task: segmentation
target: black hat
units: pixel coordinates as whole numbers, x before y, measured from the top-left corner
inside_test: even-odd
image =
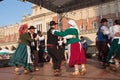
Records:
[[[38,30],[37,33],[41,33],[42,32]]]
[[[107,22],[109,21],[105,18],[102,18],[100,22],[100,23]]]
[[[84,38],[82,35],[80,38]]]
[[[120,25],[120,19],[119,21],[118,19],[114,21],[115,24]]]
[[[50,21],[50,26],[58,24],[59,23],[57,23],[54,21]]]
[[[33,26],[30,26],[28,29],[30,30],[31,29],[37,29]]]

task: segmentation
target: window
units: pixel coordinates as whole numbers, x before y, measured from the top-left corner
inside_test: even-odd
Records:
[[[37,31],[41,31],[42,33],[42,24],[38,24],[36,25]]]
[[[80,30],[83,31],[84,29],[84,25],[80,25]]]
[[[112,19],[108,19],[108,24],[109,28],[111,26],[113,26],[113,22]]]
[[[97,21],[94,21],[93,24],[93,28],[96,29],[97,29],[98,26]]]

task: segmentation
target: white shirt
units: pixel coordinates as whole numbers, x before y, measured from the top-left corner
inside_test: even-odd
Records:
[[[111,26],[109,31],[110,31],[111,36],[114,38],[115,38],[115,34],[118,33],[120,33],[120,25],[113,25],[115,26]]]
[[[103,30],[103,34],[106,35],[107,35],[111,32],[109,32],[109,28],[105,27],[107,26],[102,26],[101,29]]]
[[[118,44],[120,44],[120,37],[116,37],[115,35],[116,33],[120,33],[120,25],[114,25],[114,27],[113,25],[111,29],[113,30],[111,30],[113,34],[113,39],[117,39],[115,38],[119,39]]]
[[[40,41],[46,39],[44,38],[46,37],[42,36],[37,35],[36,37],[36,41],[38,39]]]

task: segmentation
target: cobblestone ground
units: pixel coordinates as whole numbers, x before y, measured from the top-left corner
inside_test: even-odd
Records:
[[[98,64],[97,60],[93,59],[87,59],[87,74],[84,76],[78,75],[80,76],[73,76],[72,73],[73,69],[69,69],[67,66],[67,65],[62,66],[62,75],[58,77],[54,76],[52,69],[52,65],[49,63],[45,63],[44,67],[41,68],[40,66],[40,70],[35,72],[29,73],[31,74],[25,74],[27,75],[23,74],[19,75],[14,74],[14,67],[8,67],[0,68],[0,80],[120,80],[120,72],[118,71],[114,72],[114,71],[107,72],[106,70],[100,68],[99,64]]]

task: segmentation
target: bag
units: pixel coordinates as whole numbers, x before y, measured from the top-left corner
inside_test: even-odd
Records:
[[[86,41],[83,45],[84,48],[88,48],[88,45]]]

